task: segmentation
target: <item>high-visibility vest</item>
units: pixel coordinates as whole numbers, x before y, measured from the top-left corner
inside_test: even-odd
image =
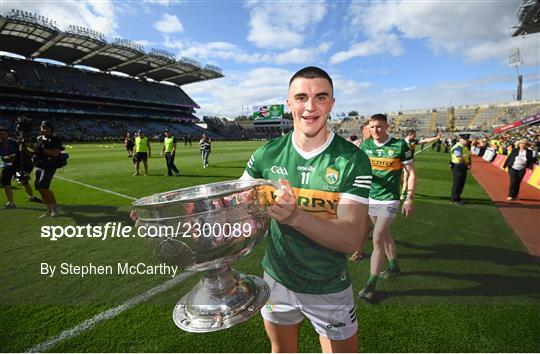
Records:
[[[135,140],[135,151],[143,153],[148,152],[148,137],[144,136],[146,137],[140,138],[142,137],[137,137]]]
[[[471,158],[469,149],[467,146],[463,146],[461,143],[457,143],[452,147],[451,151],[452,161],[455,165],[461,163],[459,159],[455,154],[454,152],[457,147],[461,147],[462,151],[462,156],[465,162],[465,164],[470,165],[471,161]]]
[[[164,142],[165,153],[172,152],[174,148],[174,140],[175,140],[174,136],[169,136],[171,137],[165,137]]]

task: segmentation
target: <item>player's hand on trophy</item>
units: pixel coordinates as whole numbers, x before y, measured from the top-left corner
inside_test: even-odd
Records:
[[[297,215],[298,211],[297,205],[296,198],[293,191],[289,181],[284,179],[280,179],[279,183],[281,187],[274,192],[276,197],[275,199],[275,203],[268,208],[267,211],[268,216],[272,217],[277,221],[284,224],[290,224],[294,219]]]
[[[135,229],[137,229],[143,224],[138,218],[138,216],[136,210],[131,210],[130,214],[130,218],[135,222]]]

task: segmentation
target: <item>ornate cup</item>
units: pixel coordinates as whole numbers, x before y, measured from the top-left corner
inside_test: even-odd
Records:
[[[178,327],[189,332],[211,332],[231,327],[252,317],[265,303],[269,296],[269,289],[266,283],[258,277],[242,273],[231,269],[231,263],[249,253],[267,234],[270,222],[265,212],[271,201],[271,192],[280,186],[270,181],[258,179],[246,181],[238,180],[213,183],[161,193],[139,199],[133,203],[140,221],[140,227],[146,227],[147,235],[152,234],[157,258],[169,265],[179,266],[180,269],[190,271],[205,271],[204,275],[194,288],[179,301],[173,311],[173,320]]]

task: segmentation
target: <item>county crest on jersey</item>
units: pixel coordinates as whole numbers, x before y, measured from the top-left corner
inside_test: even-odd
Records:
[[[314,151],[308,152],[302,151],[295,143],[291,132],[266,144],[256,150],[249,160],[243,178],[262,178],[271,180],[288,179],[297,199],[298,207],[323,219],[336,219],[338,202],[343,198],[351,199],[364,204],[368,203],[372,176],[370,164],[366,154],[341,137],[331,133],[324,145]],[[265,254],[262,264],[265,271],[277,281],[291,290],[302,293],[323,294],[341,291],[347,288],[350,284],[346,266],[346,259],[344,254],[322,246],[291,227],[279,223],[272,219],[269,236],[265,249]]]
[[[370,199],[378,201],[400,200],[400,195],[401,176],[403,165],[412,162],[412,153],[405,141],[400,139],[390,138],[382,144],[377,144],[373,138],[364,141],[360,147],[368,156],[372,167],[373,177],[370,195]]]

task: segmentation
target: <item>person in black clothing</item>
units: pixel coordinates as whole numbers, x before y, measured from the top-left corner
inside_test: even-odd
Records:
[[[54,217],[58,215],[60,210],[57,203],[54,193],[50,189],[50,185],[57,168],[56,161],[59,160],[62,148],[62,143],[59,137],[54,136],[54,125],[49,121],[43,121],[41,124],[41,131],[42,135],[38,136],[34,151],[35,155],[34,159],[36,168],[35,188],[38,190],[48,211],[39,218],[50,217]]]
[[[133,153],[135,142],[134,137],[133,139],[132,135],[129,133],[126,134],[125,142],[125,146],[128,153],[128,157],[133,157]]]
[[[507,200],[516,200],[519,194],[520,184],[526,172],[526,168],[531,168],[534,162],[532,150],[528,149],[529,143],[527,139],[524,138],[518,141],[518,146],[513,149],[508,157],[503,164],[503,168],[508,168],[509,182],[509,190]]]
[[[7,201],[4,209],[14,209],[15,207],[11,185],[12,178],[17,175],[17,179],[19,184],[23,185],[25,190],[29,197],[29,201],[40,202],[42,201],[33,195],[32,189],[28,182],[29,177],[28,176],[32,168],[31,164],[23,164],[21,159],[23,154],[19,150],[19,144],[14,140],[10,138],[7,128],[3,127],[0,127],[0,144],[1,170],[1,181]]]

